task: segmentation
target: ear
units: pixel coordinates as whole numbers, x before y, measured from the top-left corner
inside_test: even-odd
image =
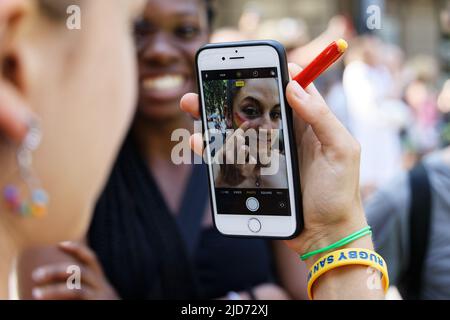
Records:
[[[29,0],[1,0],[0,3],[0,135],[9,140],[18,143],[22,141],[28,130],[28,125],[33,117],[31,110],[26,106],[22,81],[23,77],[23,70],[21,70],[21,64],[19,52],[15,44],[18,28],[25,17],[30,4]]]

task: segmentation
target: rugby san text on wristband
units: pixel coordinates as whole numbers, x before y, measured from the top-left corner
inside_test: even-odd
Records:
[[[312,288],[316,280],[325,273],[333,269],[344,266],[353,265],[364,265],[372,268],[380,272],[382,284],[386,294],[389,286],[389,280],[386,262],[384,260],[381,256],[372,250],[361,248],[348,248],[331,252],[318,259],[310,269],[308,275],[308,283],[307,290],[309,299],[313,300]]]

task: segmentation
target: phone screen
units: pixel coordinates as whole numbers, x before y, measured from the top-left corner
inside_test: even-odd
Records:
[[[280,100],[280,82],[277,67],[224,70],[209,70],[201,72],[203,95],[209,141],[210,160],[213,170],[214,188],[217,210],[217,214],[262,215],[287,216],[291,214],[288,186],[287,165],[283,135],[282,104]]]

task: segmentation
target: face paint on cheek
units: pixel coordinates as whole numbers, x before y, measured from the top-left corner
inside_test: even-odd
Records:
[[[247,119],[239,114],[238,112],[234,112],[233,114],[234,126],[237,128],[239,128]]]

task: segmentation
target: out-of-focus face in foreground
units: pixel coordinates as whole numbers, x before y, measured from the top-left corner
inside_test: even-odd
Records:
[[[44,219],[22,218],[15,216],[2,207],[0,219],[0,224],[6,224],[8,229],[19,235],[25,235],[26,243],[40,244],[82,237],[87,227],[93,207],[108,175],[134,111],[136,88],[135,50],[131,30],[133,21],[144,2],[140,0],[78,0],[82,15],[81,30],[69,30],[66,26],[66,7],[61,7],[65,1],[69,5],[78,1],[52,0],[6,0],[6,8],[0,16],[0,57],[2,64],[2,76],[0,82],[0,90],[5,90],[20,104],[30,109],[40,121],[43,137],[41,146],[34,154],[34,168],[50,198],[48,215]],[[2,143],[0,150],[0,181],[2,189],[7,183],[14,183],[26,192],[23,181],[17,172],[15,157],[17,146]],[[62,10],[62,17],[55,17],[42,8],[43,3],[57,11]]]

